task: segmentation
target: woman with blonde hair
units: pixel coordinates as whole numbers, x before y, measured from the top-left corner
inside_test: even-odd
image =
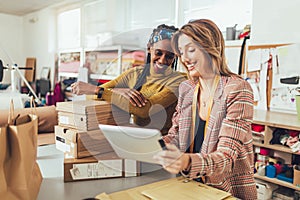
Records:
[[[253,116],[253,93],[249,84],[239,76],[230,71],[225,61],[224,40],[221,32],[213,21],[206,19],[199,19],[188,23],[181,28],[172,38],[173,49],[188,72],[189,80],[182,82],[179,87],[179,94],[178,103],[172,121],[172,126],[168,133],[164,138],[167,149],[156,154],[155,159],[168,171],[172,173],[180,173],[187,178],[197,180],[214,187],[231,193],[235,197],[242,199],[257,199],[256,185],[254,179],[254,156],[252,142],[251,123]]]

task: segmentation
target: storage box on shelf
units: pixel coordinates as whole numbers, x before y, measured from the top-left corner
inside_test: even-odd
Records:
[[[263,181],[257,181],[256,186],[258,195],[258,199],[261,200],[268,200],[272,198],[272,194],[274,190],[278,188],[278,186],[276,184],[270,183]]]
[[[300,131],[300,120],[298,120],[297,115],[293,114],[283,113],[271,111],[259,110],[255,110],[254,115],[253,124],[259,125],[263,125],[264,129],[258,134],[262,135],[262,139],[258,140],[254,140],[254,148],[258,148],[269,149],[272,153],[284,154],[286,158],[290,163],[292,159],[292,155],[300,155],[299,151],[295,152],[289,147],[279,144],[271,144],[270,142],[273,136],[273,131],[279,128],[296,131]],[[277,178],[270,178],[266,176],[259,175],[259,173],[256,173],[255,176],[256,179],[262,180],[282,186],[293,189],[300,192],[300,188],[293,184],[286,181],[280,180]],[[253,133],[257,135],[257,130]]]

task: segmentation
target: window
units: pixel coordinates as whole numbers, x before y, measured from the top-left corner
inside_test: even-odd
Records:
[[[218,26],[222,32],[226,31],[226,27],[232,27],[237,23],[237,29],[240,30],[244,28],[246,24],[251,24],[252,16],[252,0],[200,0],[202,1],[196,0],[190,0],[183,4],[184,8],[184,23],[187,23],[190,19],[194,19],[205,18],[213,20]]]
[[[79,48],[81,45],[81,39],[80,41],[81,33],[81,25],[80,21],[81,21],[80,13],[80,9],[78,8],[76,9],[75,9],[63,12],[58,15],[58,49],[62,49]]]
[[[148,27],[152,28],[156,27],[160,24],[164,23],[170,25],[174,25],[175,23],[175,1],[173,0],[153,0],[149,1],[131,0],[130,3],[130,8],[131,12],[129,14],[129,24],[130,28],[134,30],[134,29],[138,29]]]
[[[99,1],[94,1],[83,5],[83,22],[84,46],[87,47],[97,47],[101,42],[99,41],[109,39],[104,35],[108,35],[108,37],[112,37],[109,33],[110,26],[109,19],[108,20],[109,13],[107,10],[107,2],[103,0],[97,0]]]

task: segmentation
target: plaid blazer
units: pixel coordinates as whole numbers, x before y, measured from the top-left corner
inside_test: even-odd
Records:
[[[199,153],[191,154],[192,164],[190,174],[190,178],[204,177],[205,183],[216,188],[229,192],[234,196],[241,199],[257,199],[257,193],[256,186],[253,175],[254,171],[254,157],[252,141],[251,124],[253,116],[253,92],[248,82],[236,76],[227,77],[222,75],[213,98],[213,103],[211,113],[206,131],[206,135]],[[177,107],[172,119],[172,126],[167,134],[164,138],[165,141],[177,145],[182,152],[185,152],[189,145],[188,138],[191,133],[192,127],[192,105],[194,90],[197,85],[193,82],[188,80],[181,83],[179,87],[179,95]]]

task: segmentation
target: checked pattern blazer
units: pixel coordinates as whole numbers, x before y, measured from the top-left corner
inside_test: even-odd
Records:
[[[253,175],[254,171],[254,156],[252,142],[251,124],[253,116],[253,93],[251,87],[248,82],[237,76],[221,76],[221,78],[214,95],[212,109],[207,128],[206,135],[199,153],[191,154],[192,164],[190,172],[190,178],[204,177],[205,183],[216,188],[229,192],[235,197],[242,199],[257,199],[257,195],[256,186]],[[172,119],[172,126],[167,134],[164,138],[165,142],[174,143],[184,153],[188,147],[188,138],[191,133],[192,127],[192,104],[194,91],[196,84],[190,80],[181,83],[179,87],[179,95],[177,107]]]

